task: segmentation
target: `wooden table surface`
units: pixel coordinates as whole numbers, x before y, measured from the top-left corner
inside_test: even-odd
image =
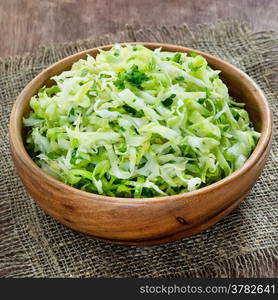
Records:
[[[213,22],[219,19],[238,19],[245,20],[254,31],[271,30],[278,31],[278,0],[153,0],[40,0],[0,0],[0,57],[20,54],[32,51],[42,44],[47,44],[51,42],[62,42],[85,38],[119,30],[127,23],[136,25],[143,24],[150,26],[179,24],[186,23],[191,26],[198,23]]]

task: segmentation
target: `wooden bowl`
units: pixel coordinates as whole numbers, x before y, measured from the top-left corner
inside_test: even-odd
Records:
[[[99,49],[108,50],[112,45],[86,50],[66,58],[49,67],[33,79],[24,89],[18,97],[11,112],[9,130],[11,151],[16,169],[22,181],[32,197],[47,213],[65,225],[98,239],[120,244],[135,245],[149,245],[170,242],[203,231],[217,222],[236,208],[247,194],[256,181],[264,166],[270,151],[272,131],[272,119],[271,112],[264,94],[251,78],[241,71],[225,61],[203,52],[188,48],[168,44],[150,43],[130,43],[134,44],[142,44],[151,49],[160,48],[165,51],[194,52],[199,53],[205,57],[212,68],[221,70],[221,77],[228,87],[230,94],[242,102],[246,102],[246,108],[256,129],[262,133],[255,150],[243,166],[231,175],[215,183],[195,191],[171,196],[136,199],[111,197],[93,194],[76,189],[58,181],[44,173],[32,160],[26,151],[24,145],[22,122],[22,117],[30,113],[29,100],[43,85],[52,85],[50,77],[70,68],[73,63],[80,59],[86,58],[87,53],[95,57]]]

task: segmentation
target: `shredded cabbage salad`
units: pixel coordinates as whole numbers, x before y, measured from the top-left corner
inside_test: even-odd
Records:
[[[60,181],[82,190],[103,195],[134,198],[170,195],[187,192],[206,186],[227,176],[243,165],[254,149],[260,134],[253,129],[247,111],[243,109],[244,104],[236,102],[229,96],[227,87],[218,76],[220,71],[211,69],[204,57],[196,54],[165,52],[160,49],[151,50],[141,45],[128,45],[124,47],[116,44],[110,51],[102,51],[94,58],[88,55],[86,60],[80,60],[72,65],[72,69],[51,78],[57,83],[50,87],[44,87],[30,100],[31,114],[22,121],[28,128],[26,147],[33,160],[46,172]]]

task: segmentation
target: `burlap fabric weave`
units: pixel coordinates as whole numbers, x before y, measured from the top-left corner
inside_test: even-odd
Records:
[[[233,22],[224,22],[213,25],[201,25],[190,31],[187,26],[150,29],[145,28],[136,30],[129,26],[119,33],[72,43],[43,47],[28,55],[0,60],[0,132],[1,136],[0,191],[0,276],[5,277],[277,277],[277,252],[278,172],[278,113],[277,88],[274,84],[274,73],[277,68],[278,57],[277,50],[278,41],[273,32],[252,33],[244,24]],[[11,158],[8,143],[8,121],[12,105],[23,87],[37,74],[49,65],[78,51],[99,45],[127,41],[155,41],[178,44],[206,51],[232,63],[251,76],[264,91],[273,110],[274,124],[273,148],[263,173],[247,198],[235,211],[211,228],[200,234],[169,244],[149,247],[121,246],[95,241],[60,224],[44,213],[31,199],[15,172]]]

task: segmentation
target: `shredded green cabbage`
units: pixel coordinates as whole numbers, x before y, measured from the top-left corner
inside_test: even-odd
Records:
[[[123,47],[116,44],[110,51],[100,51],[96,58],[90,56],[73,64],[72,69],[51,78],[57,83],[51,87],[44,87],[29,101],[32,110],[28,118],[23,119],[24,125],[28,127],[26,147],[34,161],[46,172],[59,180],[84,191],[111,196],[139,198],[177,194],[195,190],[217,181],[229,175],[243,165],[254,149],[260,134],[253,129],[247,111],[242,108],[244,104],[235,102],[229,95],[227,87],[218,76],[220,72],[209,67],[204,57],[194,54],[164,52],[159,49],[152,51],[141,45]]]

